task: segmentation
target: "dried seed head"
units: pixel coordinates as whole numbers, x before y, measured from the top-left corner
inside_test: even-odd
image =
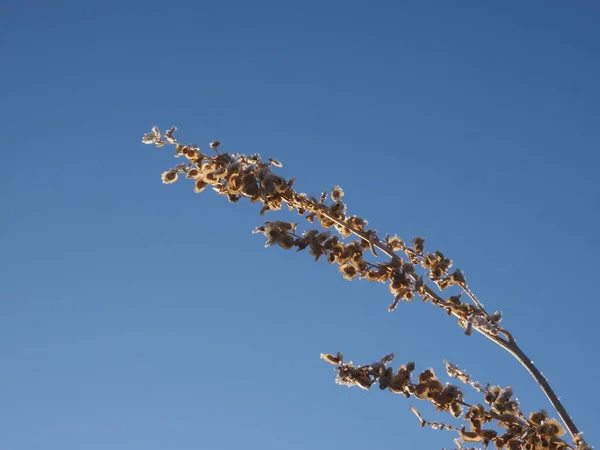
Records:
[[[339,242],[339,238],[337,236],[333,236],[324,243],[324,248],[327,250],[333,251],[337,253],[337,252],[343,250],[343,246],[344,245]],[[340,249],[341,246],[341,250]]]
[[[567,433],[566,432],[562,425],[555,419],[547,419],[540,428],[540,432],[542,432],[542,427],[544,430],[543,434],[546,434],[552,437],[559,438]]]
[[[457,269],[451,275],[450,279],[452,283],[457,284],[464,284],[465,282],[465,278],[461,270]]]
[[[362,218],[355,216],[351,216],[348,218],[349,224],[358,230],[363,231],[364,231],[364,226],[368,225],[368,221]]]
[[[157,138],[157,136],[154,131],[151,131],[151,132],[144,134],[143,138],[142,139],[142,143],[146,144],[150,144],[154,143]]]
[[[394,295],[400,295],[404,296],[404,292],[408,290],[405,284],[400,280],[393,280],[389,285],[389,289],[391,294]]]
[[[368,266],[367,262],[361,259],[355,262],[354,263],[358,271],[359,272],[363,273],[364,272],[367,270]]]
[[[186,158],[192,162],[198,162],[202,159],[202,155],[198,149],[193,149],[189,147],[185,147],[183,154]]]
[[[267,226],[266,229],[265,233],[264,233],[266,237],[272,240],[274,240],[280,238],[283,234],[281,230],[276,227],[271,227]]]
[[[242,178],[241,176],[236,174],[236,175],[231,176],[228,181],[228,188],[230,193],[234,193],[237,194],[242,192],[243,186]]]
[[[369,281],[382,281],[380,272],[376,270],[369,270],[365,273],[364,277]]]
[[[503,392],[499,395],[499,400],[503,402],[506,402],[510,400],[510,399],[513,395],[513,391],[511,387],[506,387]]]
[[[315,240],[319,245],[323,244],[326,240],[330,238],[331,234],[329,231],[324,231],[315,236]]]
[[[461,307],[462,303],[460,299],[461,299],[462,292],[457,295],[451,296],[446,300],[446,304],[452,309],[457,309]]]
[[[414,247],[414,251],[418,254],[422,255],[424,251],[424,247],[425,239],[421,237],[415,237],[412,242],[413,242]]]
[[[295,240],[295,244],[293,244],[297,247],[297,251],[301,251],[308,247],[309,243],[307,239],[303,238],[299,238]]]
[[[339,202],[344,195],[344,192],[342,188],[338,186],[336,186],[332,189],[331,196],[331,197],[334,202]]]
[[[457,402],[452,402],[450,405],[450,410],[452,415],[456,418],[460,417],[462,413],[463,409],[461,404]]]
[[[202,174],[200,170],[197,168],[192,168],[188,170],[186,174],[186,178],[191,179],[196,179],[201,178]]]
[[[175,182],[178,178],[178,174],[176,170],[170,170],[163,172],[161,178],[163,183],[166,184],[170,184]]]
[[[426,383],[432,380],[436,379],[435,373],[434,373],[433,369],[427,369],[419,374],[418,381],[420,383]]]
[[[476,431],[465,431],[464,425],[460,431],[460,439],[464,442],[479,442],[483,439],[482,438]]]
[[[345,279],[349,280],[353,280],[356,276],[357,275],[357,271],[355,267],[349,264],[345,264],[341,266],[340,267],[340,271],[343,275]]]
[[[346,205],[342,202],[339,200],[332,204],[329,208],[329,210],[332,215],[337,218],[340,218],[345,214],[346,210]]]
[[[200,193],[201,192],[206,188],[207,184],[202,178],[200,178],[195,180],[194,192],[196,193]]]
[[[441,393],[444,387],[442,383],[439,380],[435,379],[431,379],[427,384],[428,389],[430,393],[430,395],[435,395],[433,394]]]
[[[260,192],[257,182],[256,178],[251,174],[244,175],[243,182],[242,195],[243,195],[252,199],[256,198]]]
[[[280,221],[278,221],[276,222],[280,229],[284,230],[285,231],[290,231],[294,232],[299,223],[295,223]]]
[[[379,388],[382,390],[386,389],[389,386],[390,382],[390,378],[386,375],[379,377]]]
[[[399,394],[404,393],[407,386],[408,379],[401,375],[394,375],[390,378],[389,387],[390,391],[393,393]]]
[[[388,237],[387,240],[387,246],[393,251],[399,251],[403,249],[404,247],[404,243],[402,239],[396,235],[397,236]]]
[[[208,183],[213,185],[219,183],[221,179],[221,177],[218,171],[203,171],[203,179]]]
[[[231,162],[227,164],[226,170],[229,175],[239,174],[241,171],[242,167],[240,161],[235,161],[237,162]]]
[[[221,144],[221,142],[219,141],[212,141],[214,142],[210,142],[209,145],[213,150],[216,150]]]
[[[428,390],[427,389],[427,385],[423,383],[419,383],[415,388],[414,393],[415,396],[420,399],[423,399],[427,397]]]
[[[295,242],[294,237],[288,234],[285,234],[285,235],[280,238],[282,239],[279,239],[278,243],[281,247],[285,249],[289,249],[293,247]]]

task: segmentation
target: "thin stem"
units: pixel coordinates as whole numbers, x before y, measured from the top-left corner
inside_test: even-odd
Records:
[[[540,386],[543,391],[551,403],[566,426],[569,432],[572,436],[574,438],[580,433],[577,427],[554,391],[549,384],[547,380],[535,365],[513,339],[507,343],[502,340],[502,344],[498,343],[500,345],[515,357],[527,370]]]

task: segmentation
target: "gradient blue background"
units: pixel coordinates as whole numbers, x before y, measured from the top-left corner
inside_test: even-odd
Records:
[[[464,270],[473,289],[490,310],[503,310],[506,324],[554,386],[590,443],[600,444],[597,420],[600,376],[597,297],[599,238],[600,3],[593,1],[476,1],[380,2],[332,1],[10,2],[0,5],[0,168],[0,450],[285,449],[452,448],[453,433],[420,429],[408,406],[415,403],[429,420],[445,418],[421,403],[377,390],[370,392],[335,386],[333,368],[318,359],[320,352],[344,351],[354,362],[367,363],[393,350],[399,363],[411,360],[441,372],[446,358],[469,370],[477,380],[512,386],[527,412],[550,405],[519,364],[478,335],[467,338],[450,318],[422,303],[402,304],[392,315],[386,311],[391,298],[384,286],[343,280],[335,268],[308,255],[263,248],[263,237],[249,232],[262,221],[256,204],[231,205],[210,191],[195,196],[189,183],[162,186],[159,173],[175,164],[169,148],[158,149],[139,143],[151,126],[179,126],[179,139],[202,145],[219,138],[228,152],[258,152],[284,161],[283,176],[298,176],[298,190],[317,194],[337,183],[344,187],[350,212],[367,218],[380,233],[427,237],[428,248],[443,250]]]

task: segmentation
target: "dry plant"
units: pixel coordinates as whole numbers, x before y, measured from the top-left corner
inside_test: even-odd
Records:
[[[144,136],[141,142],[161,147],[170,143],[175,149],[175,156],[185,161],[162,173],[162,183],[172,184],[182,177],[192,181],[197,194],[209,187],[233,203],[245,198],[262,205],[261,216],[270,210],[279,210],[286,205],[318,228],[299,231],[299,224],[281,221],[267,221],[253,231],[267,237],[266,247],[277,246],[287,250],[306,251],[317,261],[322,258],[331,264],[337,264],[342,275],[347,280],[360,279],[387,284],[393,297],[388,309],[392,311],[403,301],[410,302],[416,297],[455,319],[467,335],[477,332],[508,352],[524,366],[547,396],[562,422],[553,419],[543,410],[525,415],[509,387],[483,385],[472,380],[468,374],[451,363],[446,362],[446,373],[480,395],[482,403],[468,404],[459,386],[442,382],[431,368],[413,375],[416,369],[415,362],[407,362],[395,370],[389,365],[395,355],[389,354],[371,365],[356,365],[344,361],[342,354],[321,354],[321,358],[336,367],[338,384],[368,389],[376,385],[393,393],[430,402],[435,408],[463,421],[461,426],[425,420],[415,407],[411,406],[421,425],[456,433],[455,443],[459,449],[465,449],[464,444],[478,443],[486,447],[493,443],[496,449],[524,450],[557,449],[590,450],[581,433],[542,374],[517,344],[511,333],[502,326],[502,313],[489,313],[469,288],[463,273],[457,269],[452,270],[452,261],[440,251],[425,251],[425,238],[415,237],[409,244],[397,236],[380,236],[373,230],[367,228],[367,220],[347,213],[343,190],[337,186],[317,197],[297,192],[294,188],[295,179],[287,180],[274,172],[282,164],[274,159],[262,159],[260,155],[220,152],[220,141],[211,142],[209,154],[202,153],[197,145],[182,145],[174,136],[175,126],[162,134],[156,126]],[[443,296],[444,291],[454,285],[458,291],[456,295]],[[562,439],[568,432],[571,440]],[[334,236],[328,229],[336,229]]]

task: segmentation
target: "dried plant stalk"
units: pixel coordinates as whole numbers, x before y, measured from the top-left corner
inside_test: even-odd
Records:
[[[470,380],[468,376],[453,365],[447,365],[448,374],[471,386],[483,395],[488,407],[467,405],[457,387],[439,382],[431,369],[420,374],[417,384],[409,379],[415,363],[401,366],[396,374],[387,366],[394,355],[389,355],[378,362],[367,366],[344,365],[342,355],[322,354],[323,359],[337,366],[337,383],[368,388],[377,380],[382,389],[431,401],[441,411],[445,411],[470,423],[470,430],[424,420],[414,407],[422,426],[430,426],[458,432],[457,442],[494,443],[498,449],[592,449],[584,441],[581,433],[546,379],[518,345],[510,332],[502,326],[502,315],[498,312],[490,314],[469,287],[462,270],[451,270],[453,262],[440,251],[425,252],[425,239],[416,236],[408,245],[398,235],[381,237],[373,230],[367,229],[368,222],[364,219],[347,213],[343,190],[338,185],[318,198],[298,192],[293,188],[296,179],[287,180],[273,171],[283,164],[273,159],[264,160],[257,154],[224,153],[219,151],[221,141],[210,142],[210,155],[202,153],[198,146],[181,144],[174,136],[175,126],[162,134],[156,126],[141,139],[143,143],[161,147],[167,144],[175,145],[175,156],[186,160],[162,174],[163,184],[175,183],[181,175],[194,182],[194,192],[201,193],[209,186],[232,203],[247,197],[251,202],[262,204],[261,216],[270,210],[279,210],[286,204],[290,210],[295,210],[310,223],[320,225],[321,229],[310,229],[298,234],[298,224],[281,221],[267,222],[253,230],[267,237],[266,246],[278,246],[285,249],[307,250],[317,260],[323,257],[331,264],[337,264],[344,278],[351,280],[357,278],[387,284],[394,299],[388,308],[390,312],[396,309],[401,301],[409,302],[417,296],[455,318],[468,336],[474,330],[507,351],[525,367],[548,398],[573,440],[573,446],[560,438],[566,432],[558,422],[548,418],[546,412],[537,412],[526,418],[516,401],[510,400],[512,390],[480,385]],[[482,428],[482,424],[495,421],[507,431],[502,434]],[[453,285],[461,291],[444,299],[441,293]],[[334,228],[340,236],[332,235],[328,228]],[[462,302],[463,293],[471,302]],[[463,407],[469,407],[467,413],[463,415]],[[384,262],[376,262],[377,258],[385,258]]]

